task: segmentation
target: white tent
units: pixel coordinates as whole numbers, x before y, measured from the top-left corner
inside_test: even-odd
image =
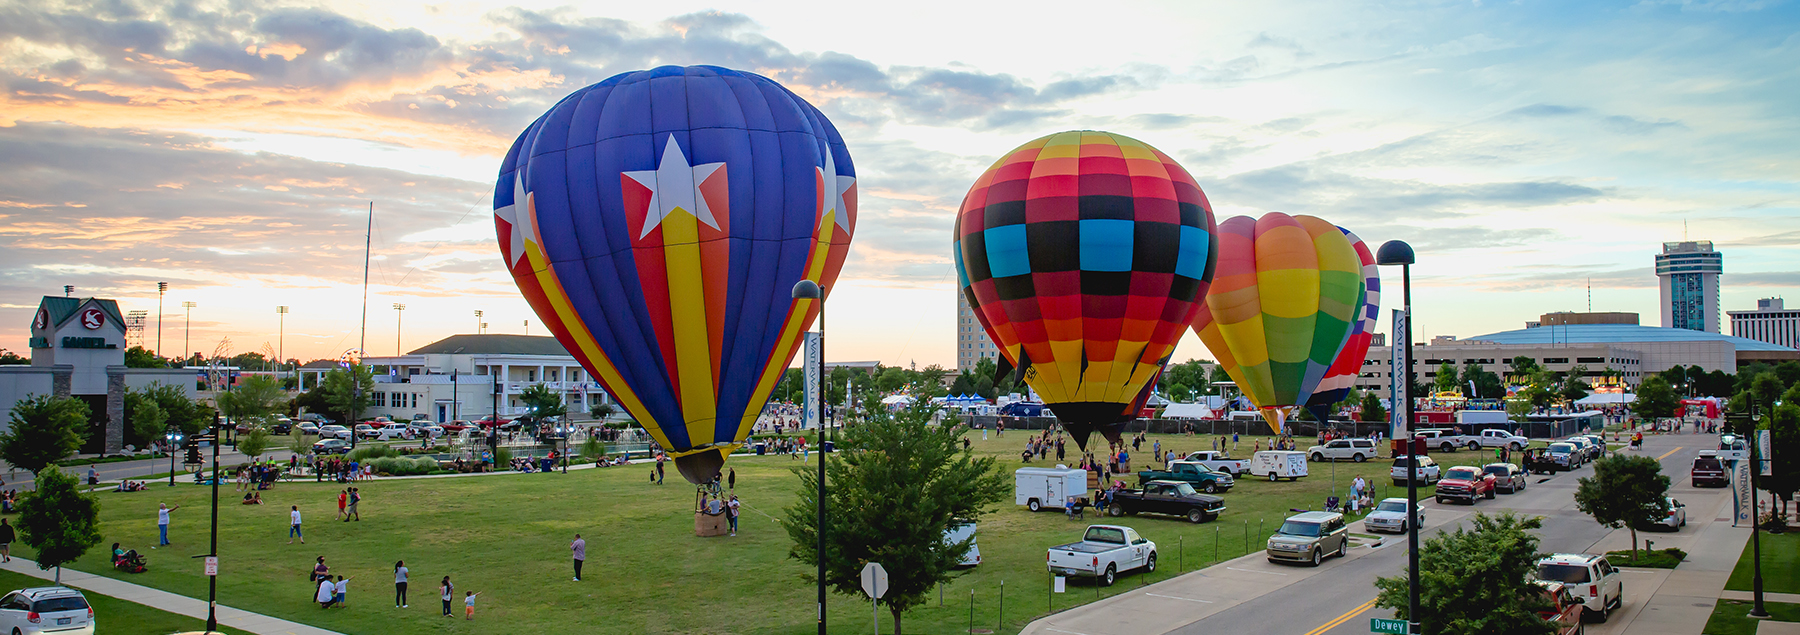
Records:
[[[1595,393],[1576,401],[1575,404],[1579,406],[1600,406],[1630,404],[1635,402],[1635,393]]]
[[[1215,415],[1214,411],[1204,404],[1193,404],[1171,403],[1162,413],[1162,417],[1166,419],[1212,419]]]
[[[897,405],[895,404],[905,405],[913,403],[913,399],[909,396],[905,395],[895,395],[884,398],[880,401],[885,405]]]

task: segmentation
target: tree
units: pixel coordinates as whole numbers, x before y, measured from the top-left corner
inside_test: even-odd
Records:
[[[1469,396],[1470,398],[1491,399],[1498,399],[1505,396],[1505,387],[1499,376],[1474,363],[1465,363],[1459,375],[1458,380],[1463,387],[1474,385],[1473,391]]]
[[[1623,526],[1630,529],[1634,562],[1637,557],[1637,529],[1648,527],[1668,514],[1666,495],[1671,479],[1662,473],[1660,463],[1654,458],[1636,455],[1614,454],[1594,462],[1594,476],[1580,478],[1575,500],[1578,509],[1592,516],[1604,526],[1615,528]]]
[[[193,436],[214,423],[216,410],[212,407],[189,398],[182,387],[155,382],[143,389],[128,389],[125,401],[125,414],[127,422],[135,422],[138,416],[137,409],[147,404],[153,404],[166,415],[165,425],[172,424],[181,429],[184,435]],[[162,427],[149,432],[141,441],[146,444],[159,438],[162,433]],[[134,432],[138,427],[133,423]]]
[[[559,392],[551,390],[545,383],[537,383],[521,391],[519,399],[529,407],[531,416],[534,421],[540,421],[555,417],[560,417],[566,414],[566,407]]]
[[[250,431],[238,439],[236,448],[238,452],[250,457],[253,461],[267,450],[270,445],[270,434],[262,425],[256,425]]]
[[[1175,383],[1167,388],[1167,394],[1169,398],[1177,402],[1188,402],[1192,400],[1193,394],[1192,389],[1185,384],[1181,383]]]
[[[1586,365],[1577,365],[1572,368],[1564,378],[1558,390],[1558,396],[1572,404],[1577,401],[1588,396],[1592,387],[1582,379],[1587,373]]]
[[[0,366],[9,365],[28,365],[32,362],[29,357],[22,356],[0,347]]]
[[[1458,378],[1455,366],[1448,362],[1444,362],[1437,370],[1434,380],[1434,387],[1437,392],[1449,392],[1456,391],[1458,387]]]
[[[1509,361],[1509,367],[1508,380],[1513,382],[1517,385],[1523,384],[1525,380],[1536,373],[1540,368],[1535,360],[1527,356],[1519,355]]]
[[[1786,511],[1786,504],[1792,501],[1795,492],[1800,489],[1800,393],[1800,384],[1788,391],[1784,405],[1775,408],[1766,419],[1771,436],[1772,456],[1758,458],[1769,459],[1772,476],[1759,478],[1758,485],[1778,495],[1783,502],[1783,518]]]
[[[1521,517],[1508,510],[1497,516],[1476,512],[1472,530],[1461,527],[1426,539],[1419,549],[1420,622],[1424,632],[1444,635],[1471,635],[1497,633],[1526,635],[1553,633],[1549,623],[1537,613],[1548,608],[1548,603],[1529,577],[1536,567],[1538,538],[1530,531],[1542,527],[1538,517]],[[1377,578],[1378,595],[1376,606],[1395,610],[1399,619],[1411,619],[1407,576]]]
[[[78,451],[86,439],[90,413],[86,403],[78,399],[36,395],[30,395],[16,403],[10,413],[10,429],[0,433],[0,457],[10,465],[35,474]]]
[[[1510,420],[1516,423],[1528,423],[1530,415],[1535,410],[1532,404],[1528,399],[1520,398],[1505,400],[1505,405],[1506,411]]]
[[[934,407],[922,398],[909,408],[890,415],[872,395],[863,402],[872,416],[866,423],[845,429],[838,451],[824,456],[831,486],[827,503],[830,516],[825,557],[826,583],[840,594],[860,595],[860,571],[867,562],[881,562],[889,573],[890,590],[884,598],[892,615],[895,635],[901,634],[901,614],[924,602],[927,592],[961,573],[956,566],[971,544],[946,544],[942,537],[955,521],[974,521],[1010,494],[1008,476],[998,470],[994,457],[978,457],[961,445],[966,426],[929,424]],[[797,501],[785,510],[784,524],[792,541],[789,557],[816,567],[819,561],[817,523],[817,475],[815,470],[798,468]]]
[[[1775,372],[1767,372],[1757,376],[1750,384],[1750,391],[1755,399],[1755,405],[1759,406],[1766,410],[1772,408],[1780,399],[1786,386]]]
[[[46,470],[36,476],[36,490],[25,495],[17,507],[20,515],[18,526],[20,540],[37,551],[37,564],[42,571],[57,567],[56,582],[60,584],[60,567],[65,563],[74,561],[102,540],[98,517],[100,504],[97,498],[79,492],[77,479],[55,470]]]
[[[1187,387],[1196,395],[1208,394],[1211,381],[1208,376],[1208,368],[1213,365],[1212,361],[1195,359],[1175,364],[1171,364],[1166,367],[1163,373],[1161,382],[1167,391],[1173,394],[1174,386],[1179,384]]]
[[[128,444],[137,447],[147,447],[162,434],[169,417],[168,413],[161,408],[157,402],[140,392],[128,390],[125,396],[125,407],[128,430],[138,441]]]
[[[1383,407],[1379,398],[1374,392],[1368,392],[1363,395],[1361,403],[1361,420],[1365,422],[1379,422],[1388,420],[1387,413]]]
[[[603,421],[616,411],[616,407],[611,403],[603,401],[595,400],[589,410],[590,415],[596,419]]]
[[[1650,418],[1661,418],[1673,416],[1675,409],[1680,405],[1672,386],[1661,375],[1652,375],[1644,380],[1637,389],[1636,400],[1632,408],[1635,413]]]
[[[342,368],[333,369],[325,374],[321,386],[323,395],[339,422],[347,426],[352,425],[369,406],[372,398],[371,394],[374,384],[372,369],[364,365],[355,365],[348,369]]]
[[[1800,361],[1788,360],[1781,363],[1775,366],[1773,371],[1784,386],[1791,386],[1796,384],[1800,384]]]
[[[267,375],[255,375],[245,379],[235,388],[219,395],[216,400],[220,411],[227,417],[235,421],[257,421],[285,408],[288,399],[275,378]]]
[[[167,368],[168,362],[141,346],[133,346],[126,351],[124,365],[129,368]]]

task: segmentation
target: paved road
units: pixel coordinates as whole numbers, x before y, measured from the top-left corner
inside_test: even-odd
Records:
[[[117,481],[128,478],[141,480],[148,475],[165,474],[170,471],[170,460],[167,456],[160,458],[106,463],[93,466],[100,481]],[[0,478],[4,483],[3,489],[31,490],[35,488],[33,475],[22,470],[14,470],[0,463]],[[227,445],[220,449],[220,464],[229,465],[246,462],[248,458]],[[89,466],[76,466],[60,469],[63,473],[82,479],[86,478]],[[289,454],[284,448],[273,448],[267,456],[285,458]],[[212,456],[211,449],[207,448],[202,451],[203,458],[210,463]],[[177,470],[184,469],[178,455],[174,465]]]
[[[1372,608],[1375,577],[1403,574],[1407,560],[1404,536],[1385,536],[1380,546],[1358,545],[1346,558],[1329,560],[1318,568],[1270,564],[1258,553],[1147,588],[1143,594],[1126,594],[1038,621],[1027,632],[1096,635],[1135,633],[1287,633],[1311,635],[1368,633],[1370,617],[1392,617],[1392,611]],[[1572,497],[1578,478],[1591,474],[1591,466],[1572,472],[1535,477],[1525,491],[1470,506],[1422,503],[1428,534],[1463,524],[1476,510],[1492,512],[1504,509],[1544,516],[1539,549],[1550,552],[1577,552],[1622,548],[1611,531],[1575,509]],[[1671,495],[1689,505],[1691,527],[1683,530],[1684,541],[1711,523],[1720,505],[1729,503],[1729,490],[1690,488],[1687,476],[1693,454],[1715,438],[1704,435],[1674,435],[1647,438],[1642,454],[1659,458],[1673,481]],[[1607,624],[1591,624],[1592,634],[1623,632],[1667,573],[1650,570],[1628,570],[1624,610]],[[1669,545],[1668,534],[1647,534],[1648,538]],[[1359,523],[1353,523],[1352,531],[1364,532]],[[1454,457],[1444,463],[1458,464]]]

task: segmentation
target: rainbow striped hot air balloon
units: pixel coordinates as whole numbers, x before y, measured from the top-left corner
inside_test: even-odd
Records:
[[[1348,340],[1305,406],[1321,422],[1327,421],[1332,408],[1347,397],[1360,373],[1378,320],[1380,288],[1379,273],[1372,250],[1350,230],[1339,227],[1356,251],[1360,262],[1364,290]]]
[[[1095,429],[1117,442],[1119,426],[1134,417],[1204,296],[1213,271],[1214,222],[1209,203],[1191,176],[1172,159],[1139,140],[1105,132],[1069,131],[1038,138],[1009,152],[975,182],[956,218],[954,252],[961,288],[990,338],[1002,348],[1003,368],[1021,367],[1023,376],[1082,447]]]
[[[1270,213],[1258,219],[1237,216],[1220,223],[1218,268],[1203,308],[1193,320],[1193,329],[1278,434],[1284,429],[1284,418],[1292,408],[1304,405],[1328,372],[1348,339],[1365,291],[1361,261],[1346,234],[1333,224],[1314,217]]]
[[[573,356],[673,457],[684,477],[697,484],[713,480],[727,455],[748,433],[818,310],[817,301],[790,299],[791,287],[804,277],[829,289],[847,254],[856,216],[855,177],[849,154],[838,132],[818,110],[775,82],[759,75],[710,66],[666,67],[621,74],[571,94],[531,125],[515,142],[501,169],[494,200],[497,233],[507,267],[532,308]]]

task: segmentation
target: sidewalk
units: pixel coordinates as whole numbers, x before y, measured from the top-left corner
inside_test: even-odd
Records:
[[[1627,604],[1606,624],[1590,625],[1589,631],[1658,635],[1699,633],[1704,629],[1718,600],[1733,593],[1723,589],[1750,536],[1749,527],[1731,527],[1730,495],[1709,489],[1714,505],[1689,505],[1689,526],[1678,533],[1639,533],[1640,539],[1655,540],[1657,548],[1678,547],[1687,552],[1687,557],[1677,568],[1670,570],[1638,569],[1620,566],[1625,573]],[[1619,528],[1588,550],[1593,553],[1630,548],[1629,531]],[[1703,496],[1698,492],[1682,486],[1674,495],[1691,499]]]
[[[137,603],[154,608],[203,620],[207,617],[207,602],[122,581],[64,568],[62,572],[62,585]],[[219,605],[217,609],[218,624],[262,635],[341,635],[335,632]],[[41,571],[34,561],[16,557],[11,562],[0,564],[1,569],[45,580],[55,579],[56,570]],[[96,616],[103,620],[106,616]]]

